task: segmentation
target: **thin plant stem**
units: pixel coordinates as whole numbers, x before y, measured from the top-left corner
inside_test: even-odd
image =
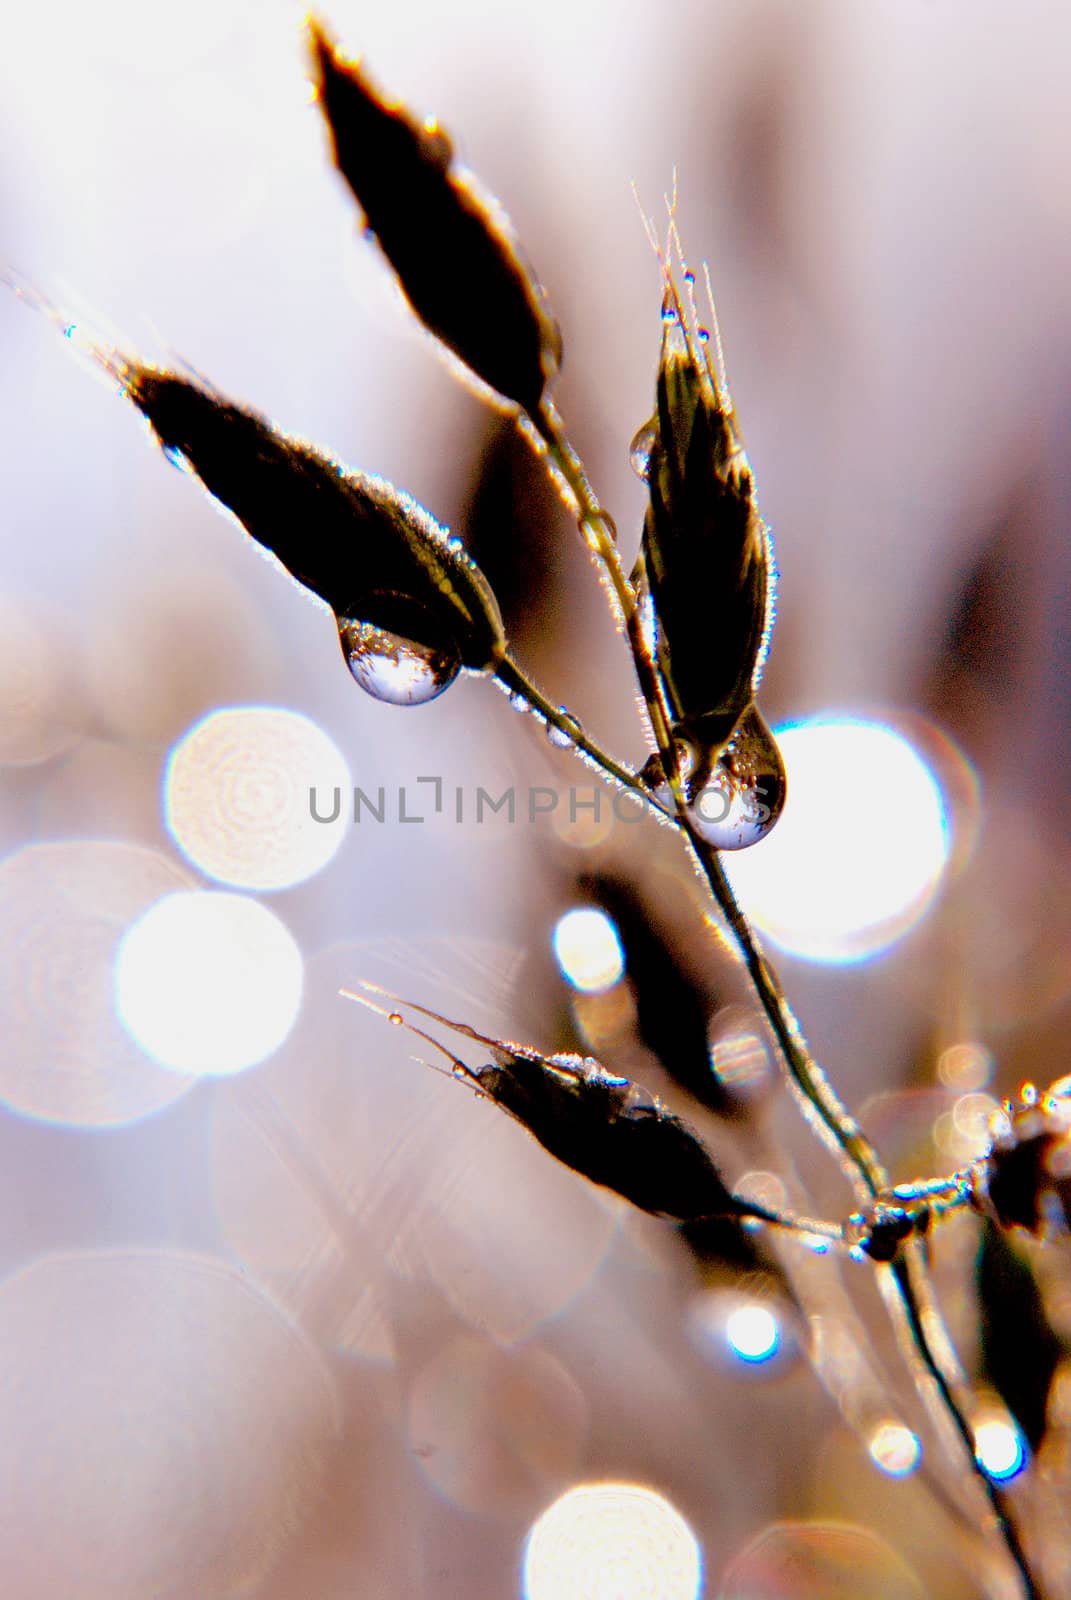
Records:
[[[592,490],[581,461],[565,435],[560,416],[548,401],[532,423],[536,437],[542,444],[559,490],[563,483],[574,504],[581,534],[603,568],[621,625],[625,631],[654,738],[675,799],[679,794],[679,783],[672,754],[671,721],[658,675],[643,629],[636,596],[621,563],[613,518],[602,508]]]
[[[579,457],[567,439],[559,416],[549,402],[533,421],[534,443],[560,490],[563,482],[575,506],[581,535],[602,566],[630,648],[649,720],[677,812],[677,824],[688,841],[693,858],[732,934],[773,1033],[790,1083],[859,1194],[870,1200],[888,1187],[888,1174],[876,1150],[811,1053],[774,968],[768,963],[724,873],[717,850],[699,834],[687,812],[676,762],[669,713],[633,591],[620,560],[613,520],[599,505]],[[909,1368],[928,1400],[933,1394],[966,1450],[972,1474],[979,1480],[994,1517],[997,1530],[1022,1581],[1025,1600],[1044,1600],[1033,1578],[1003,1491],[984,1471],[975,1453],[973,1431],[957,1395],[962,1373],[953,1346],[930,1289],[925,1263],[915,1242],[910,1242],[890,1268],[896,1333]]]
[[[684,819],[691,848],[714,898],[735,939],[794,1086],[818,1121],[825,1138],[850,1164],[857,1190],[872,1199],[888,1185],[888,1175],[873,1145],[842,1102],[821,1066],[812,1056],[776,972],[762,952],[748,920],[740,908],[716,850]]]
[[[403,1025],[415,1036],[430,1044],[450,1062],[449,1076],[467,1078],[478,1090],[482,1089],[481,1075],[434,1036],[408,1019],[401,1008],[415,1011],[452,1030],[463,1034],[492,1049],[505,1048],[503,1042],[483,1035],[471,1027],[448,1018],[419,1003],[407,999],[368,980],[361,979],[359,990],[342,987],[338,993],[391,1021]],[[731,1203],[727,1208],[688,1219],[695,1222],[721,1220],[751,1220],[794,1234],[842,1244],[845,1237],[842,1225],[772,1208],[750,1198],[727,1191]]]
[[[603,776],[640,799],[664,821],[673,821],[672,817],[639,779],[635,772],[618,762],[589,737],[580,724],[563,708],[554,705],[527,676],[511,656],[507,655],[496,666],[495,675],[500,685],[508,692],[520,695],[541,718],[560,732]]]
[[[702,839],[688,818],[678,776],[668,713],[654,661],[643,633],[636,597],[621,564],[612,520],[599,504],[579,458],[565,436],[560,417],[548,404],[533,424],[552,465],[564,481],[576,505],[581,532],[605,570],[627,637],[652,730],[677,810],[679,824],[688,838],[695,858],[734,937],[772,1029],[792,1083],[817,1120],[832,1148],[841,1156],[858,1192],[872,1199],[889,1180],[876,1153],[808,1051],[801,1031],[775,974],[759,950],[747,920],[739,908],[713,848]]]
[[[887,1270],[897,1291],[891,1305],[894,1323],[902,1344],[917,1355],[947,1417],[958,1434],[987,1499],[999,1534],[1016,1568],[1025,1600],[1045,1600],[1035,1581],[1004,1491],[983,1469],[976,1456],[974,1434],[957,1390],[962,1387],[962,1372],[940,1313],[935,1303],[918,1241],[911,1241]]]

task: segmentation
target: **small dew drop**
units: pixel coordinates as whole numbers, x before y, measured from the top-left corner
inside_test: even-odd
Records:
[[[705,344],[709,343],[710,337],[710,333],[708,329],[701,327],[697,330],[700,343]]]
[[[637,432],[631,442],[629,457],[630,465],[638,477],[645,482],[649,479],[651,454],[657,437],[657,419],[652,416]]]
[[[371,620],[346,617],[339,619],[339,636],[346,662],[355,681],[372,697],[394,705],[425,704],[438,696],[455,680],[462,666],[457,642],[447,634],[427,607],[400,594],[375,594],[367,602]]]
[[[554,748],[565,749],[572,747],[575,742],[574,736],[566,728],[571,728],[577,735],[583,731],[578,719],[571,714],[563,707],[558,708],[563,722],[568,726],[561,727],[547,722],[546,729],[547,739]]]
[[[508,697],[508,704],[515,710],[522,713],[530,711],[530,703],[524,695],[519,691],[512,691]]]
[[[399,1026],[403,1025],[403,1018],[401,1014],[397,1012],[393,1012],[389,1014],[389,1022],[394,1025]]]
[[[690,285],[694,285],[696,281],[696,277],[695,272],[690,269],[686,269],[683,273],[683,279],[686,284]]]
[[[171,466],[188,475],[193,474],[194,469],[189,458],[178,446],[164,444],[161,449],[165,458]]]
[[[657,752],[653,752],[636,774],[637,780],[643,787],[656,794],[663,790],[668,795],[669,789],[665,777],[660,757]]]
[[[675,305],[668,303],[663,306],[662,313],[662,320],[664,324],[673,325],[679,324],[679,317]]]

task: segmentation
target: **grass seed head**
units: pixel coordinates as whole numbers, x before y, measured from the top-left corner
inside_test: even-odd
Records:
[[[415,703],[437,695],[463,667],[475,671],[492,670],[506,650],[498,604],[485,578],[457,541],[417,502],[385,480],[349,469],[297,439],[284,435],[265,419],[174,373],[132,367],[125,391],[147,419],[167,454],[183,463],[299,583],[325,600],[337,616],[344,653],[357,681],[373,695],[399,703]]]
[[[454,162],[451,140],[435,123],[416,121],[403,107],[390,104],[373,85],[360,63],[345,61],[318,22],[309,28],[320,101],[332,135],[336,165],[351,189],[418,319],[483,383],[533,416],[538,411],[546,383],[561,363],[561,336],[537,280],[523,257],[508,222],[496,203],[481,193],[474,179]]]
[[[740,439],[735,412],[712,360],[710,339],[700,327],[690,295],[685,305],[669,264],[664,262],[663,332],[654,415],[633,444],[634,461],[649,483],[649,499],[636,582],[644,597],[650,595],[655,619],[657,664],[683,735],[713,752],[726,744],[755,695],[766,650],[772,605],[771,553],[767,531],[758,512],[751,469]]]

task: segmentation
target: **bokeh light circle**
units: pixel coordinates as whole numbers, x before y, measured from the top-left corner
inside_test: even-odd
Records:
[[[609,1482],[578,1485],[569,1490],[543,1513],[530,1532],[524,1556],[524,1600],[653,1600],[698,1600],[702,1578],[702,1562],[698,1543],[684,1518],[664,1497],[641,1485]]]
[[[156,850],[112,840],[70,839],[26,846],[0,862],[0,1014],[4,1019],[4,1048],[0,1052],[0,1100],[22,1114],[47,1122],[88,1128],[120,1126],[156,1112],[186,1092],[193,1081],[162,1069],[139,1048],[116,1014],[113,970],[117,950],[130,926],[164,896],[192,887],[192,877],[181,865]]]
[[[780,1332],[777,1320],[767,1307],[757,1304],[741,1305],[729,1315],[726,1325],[726,1338],[734,1354],[749,1364],[759,1364],[772,1359],[777,1353],[780,1341]]]
[[[220,1600],[253,1592],[315,1509],[340,1426],[335,1386],[320,1352],[243,1272],[213,1258],[169,1251],[113,1251],[46,1256],[0,1284],[0,1342],[6,1377],[0,1389],[0,1495],[4,1508],[4,1593],[22,1600],[78,1595],[81,1600]]]
[[[165,821],[177,845],[202,872],[227,884],[255,890],[281,889],[306,880],[327,865],[344,842],[352,783],[344,757],[326,733],[307,717],[289,710],[264,706],[220,708],[196,723],[174,746],[166,763],[163,791]]]
[[[719,1600],[865,1600],[924,1600],[924,1592],[915,1573],[883,1538],[864,1526],[849,1523],[788,1521],[771,1524],[729,1564],[717,1593]]]
[[[888,1476],[896,1478],[906,1477],[913,1473],[921,1463],[922,1451],[921,1443],[917,1435],[903,1423],[893,1419],[884,1419],[874,1428],[868,1443],[869,1454],[877,1467]]]
[[[415,1377],[408,1396],[407,1429],[410,1447],[435,1490],[452,1503],[481,1516],[507,1518],[527,1515],[576,1475],[588,1425],[588,1404],[575,1381],[557,1360],[535,1345],[504,1349],[489,1340],[461,1335],[437,1351]]]
[[[980,1422],[975,1429],[974,1442],[976,1459],[988,1477],[997,1482],[1008,1482],[1020,1474],[1027,1462],[1027,1450],[1021,1432],[1010,1417],[990,1417]]]
[[[617,929],[612,919],[601,909],[589,906],[575,908],[565,913],[556,923],[553,934],[554,952],[563,975],[572,986],[584,993],[599,993],[619,982],[624,972],[624,955]]]
[[[703,1358],[738,1379],[761,1380],[779,1379],[793,1368],[799,1355],[799,1341],[787,1302],[770,1288],[750,1291],[723,1286],[711,1286],[699,1290],[689,1299],[684,1326],[693,1346]]]
[[[65,620],[52,615],[47,619],[26,603],[0,593],[0,766],[31,766],[48,760],[74,743],[79,735],[79,723],[87,720],[85,708],[79,702],[79,675],[69,673],[64,651],[56,642],[63,636]]]
[[[300,1009],[303,986],[303,963],[299,947],[281,920],[263,905],[239,894],[211,891],[170,894],[157,902],[127,931],[115,958],[116,1011],[132,1036],[161,1066],[197,1075],[229,1074],[253,1066],[273,1054],[289,1034]]]
[[[759,844],[726,860],[726,868],[746,911],[774,942],[802,959],[831,964],[859,963],[885,950],[916,925],[932,903],[948,861],[951,841],[947,809],[937,779],[910,743],[889,725],[851,717],[819,717],[791,724],[776,731],[788,773],[788,802],[778,826]]]

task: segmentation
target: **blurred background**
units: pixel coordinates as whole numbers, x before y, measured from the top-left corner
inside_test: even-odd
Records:
[[[332,622],[155,450],[134,410],[78,363],[56,328],[4,295],[0,588],[0,1520],[6,1593],[13,1597],[597,1597],[939,1597],[1014,1594],[898,1355],[869,1268],[725,1228],[679,1234],[558,1168],[521,1129],[425,1063],[434,1052],[338,994],[368,978],[489,1033],[590,1052],[670,1099],[706,1134],[729,1180],[767,1200],[841,1220],[852,1194],[780,1085],[762,1022],[670,836],[591,805],[591,777],[487,683],[466,679],[423,708],[377,704],[347,675]],[[512,218],[563,326],[566,362],[555,394],[631,561],[644,511],[627,444],[653,405],[660,281],[630,186],[658,220],[677,172],[680,232],[693,265],[709,260],[733,388],[782,576],[763,710],[782,729],[792,798],[776,834],[731,864],[816,1051],[901,1180],[948,1172],[984,1150],[989,1112],[1022,1081],[1062,1078],[1071,981],[1067,414],[1071,400],[1071,199],[1066,84],[1071,17],[1054,5],[724,0],[715,5],[369,6],[341,0],[324,19],[391,95],[438,117]],[[289,429],[405,487],[466,540],[499,592],[517,653],[535,677],[625,762],[645,759],[629,668],[576,535],[511,429],[456,382],[412,323],[337,174],[308,81],[300,8],[280,2],[61,3],[11,14],[0,69],[0,256],[78,320],[162,363],[181,363]],[[1067,1249],[998,1240],[964,1217],[940,1231],[934,1263],[946,1310],[978,1392],[988,1471],[1006,1480],[1054,1595],[1067,1591]],[[517,821],[475,806],[513,786]]]

